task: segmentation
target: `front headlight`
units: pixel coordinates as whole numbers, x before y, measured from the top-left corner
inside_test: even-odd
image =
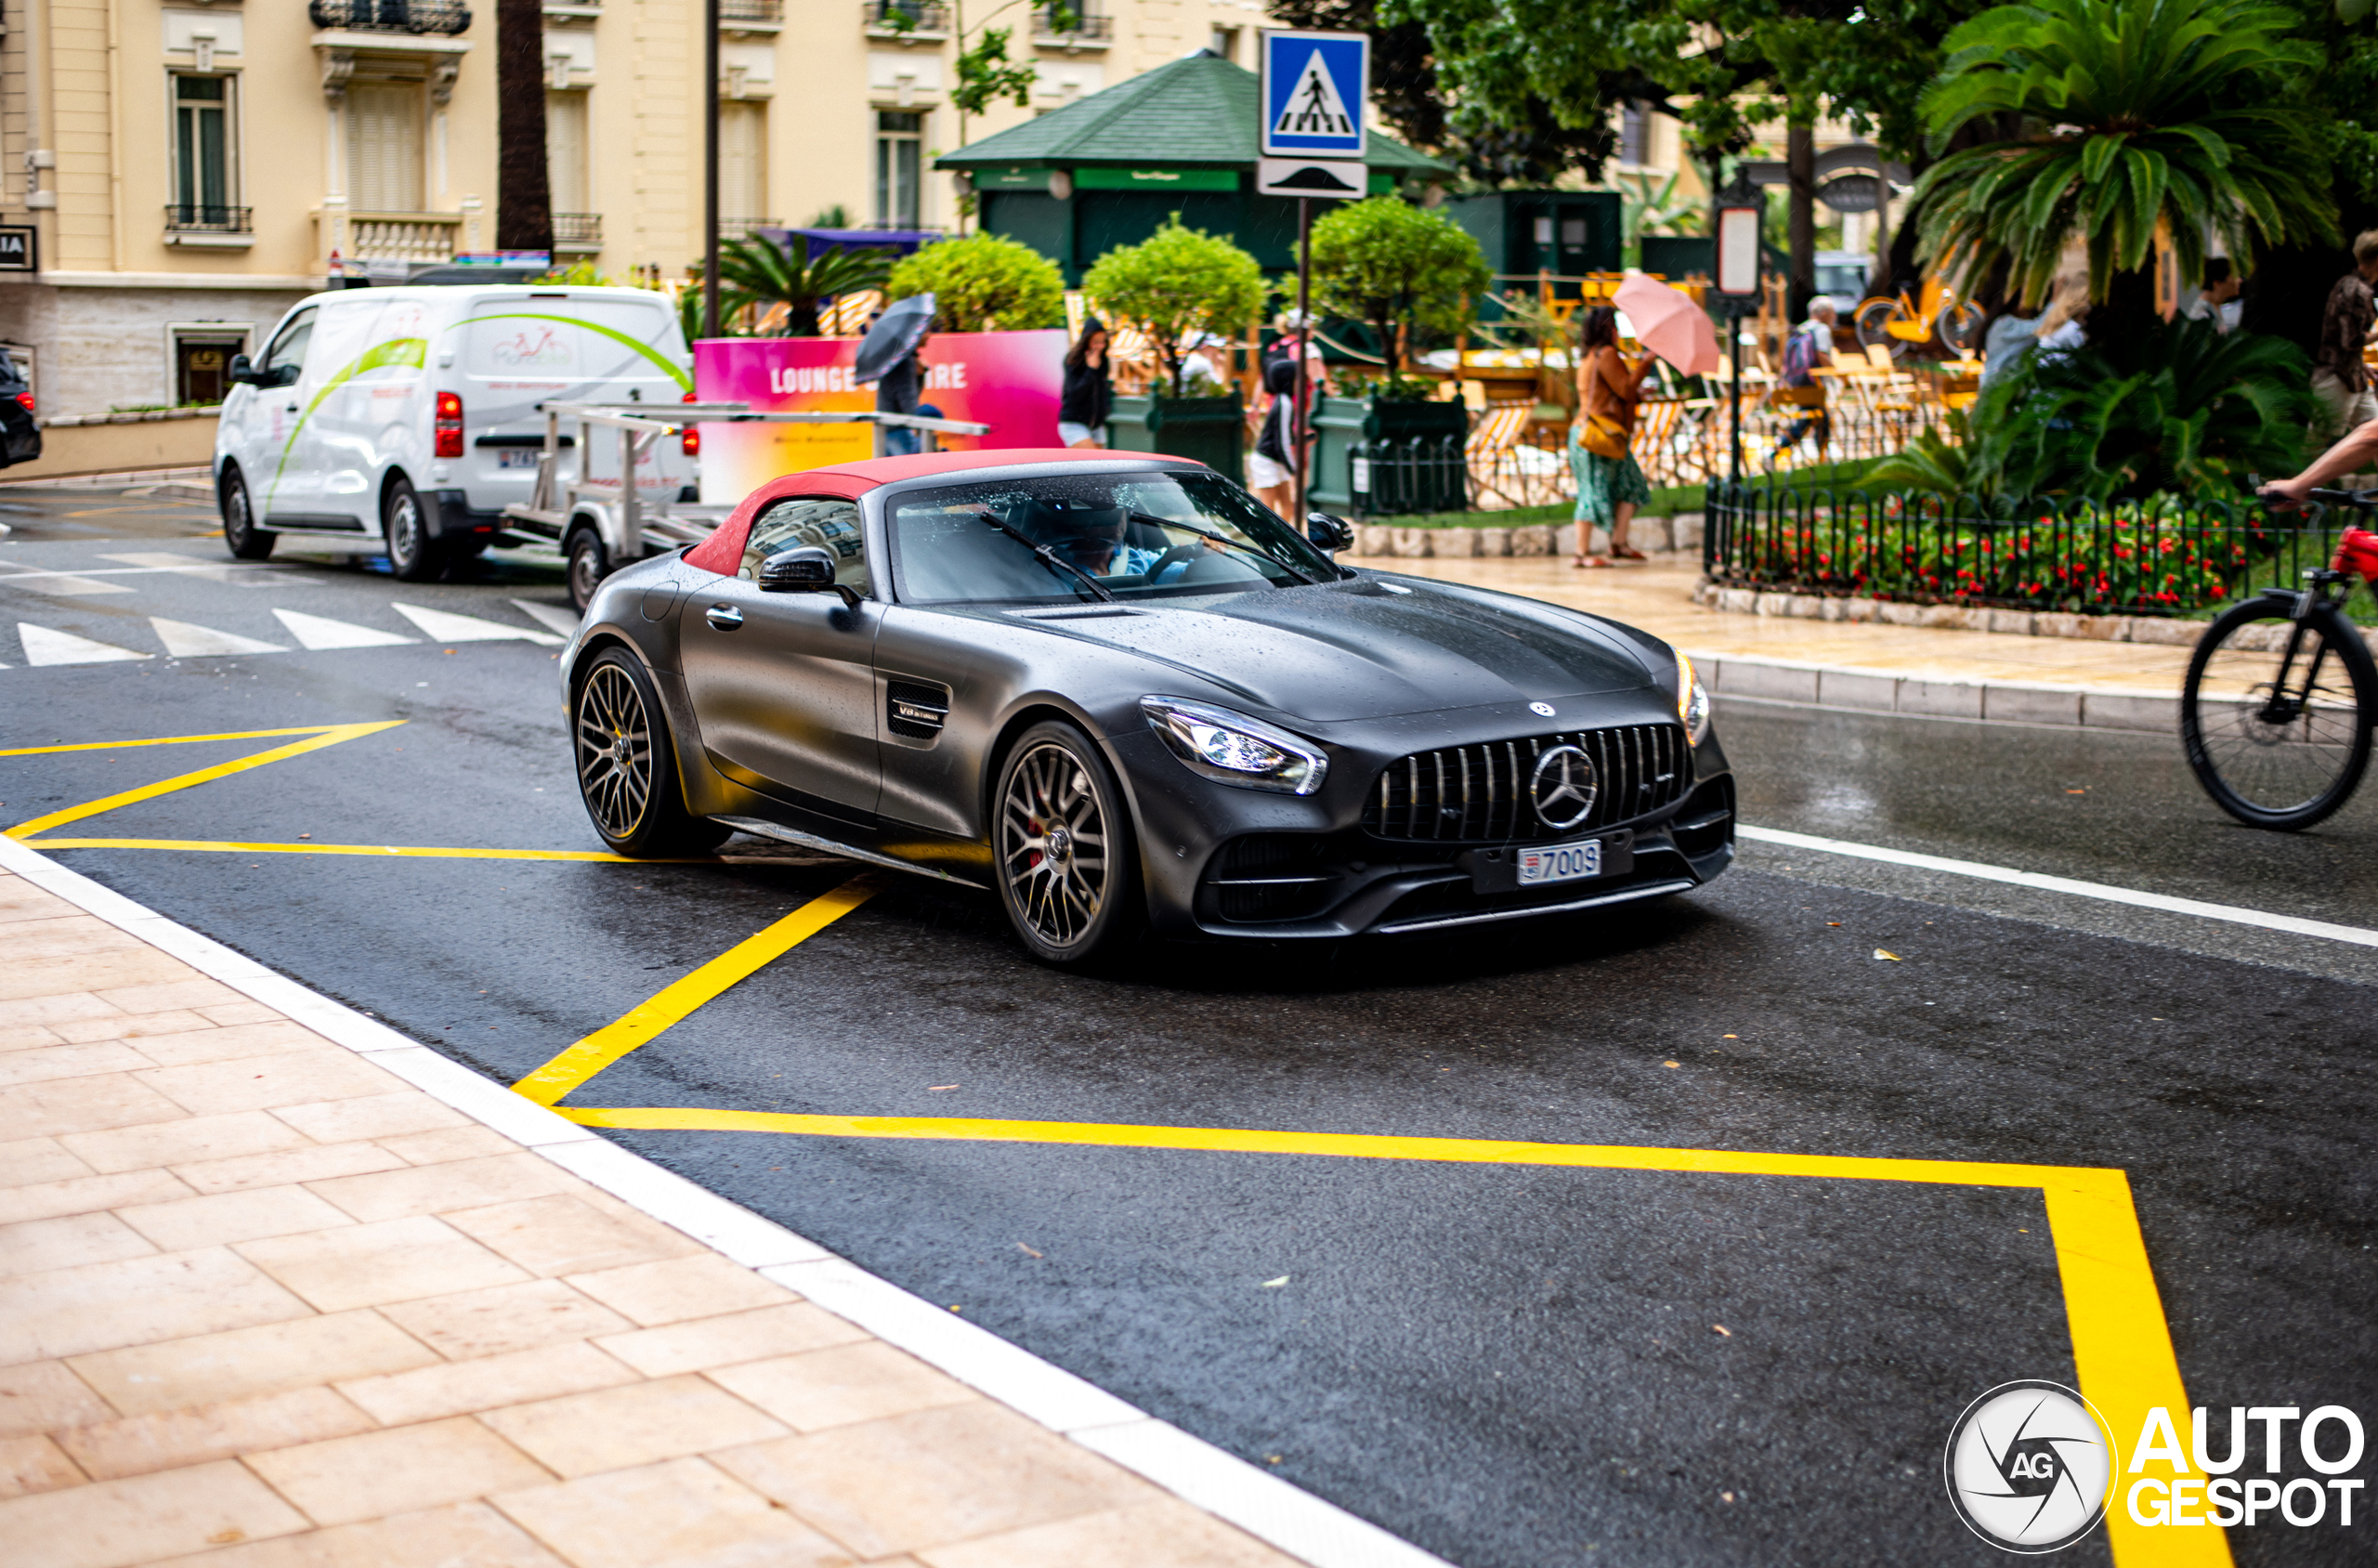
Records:
[[[1699,681],[1689,657],[1679,652],[1676,655],[1679,679],[1677,694],[1679,717],[1687,732],[1689,743],[1696,748],[1706,737],[1710,728],[1711,704],[1707,691]]]
[[[1326,777],[1327,757],[1318,747],[1254,718],[1225,709],[1170,697],[1148,696],[1141,704],[1151,726],[1186,767],[1207,777],[1241,787],[1305,796],[1316,792]]]

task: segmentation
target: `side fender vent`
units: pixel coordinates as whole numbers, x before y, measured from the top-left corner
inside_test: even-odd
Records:
[[[908,739],[930,740],[936,738],[945,727],[950,706],[950,692],[940,685],[892,678],[886,682],[886,725],[892,735]]]

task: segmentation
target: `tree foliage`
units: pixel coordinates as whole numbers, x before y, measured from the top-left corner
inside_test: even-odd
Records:
[[[895,265],[884,286],[887,302],[928,292],[936,294],[940,330],[949,332],[1013,331],[1064,324],[1064,281],[1055,265],[1023,244],[995,235],[978,234],[929,243]]]
[[[2284,35],[2295,17],[2266,0],[2043,0],[1991,9],[1965,24],[1946,41],[1951,56],[1923,101],[1934,149],[1976,122],[2019,127],[2016,135],[1950,154],[1926,173],[1914,195],[1923,211],[1922,249],[1935,260],[1955,257],[1976,276],[2006,265],[2011,292],[2043,301],[2052,288],[2067,239],[2077,233],[2087,244],[2092,298],[2105,300],[2115,276],[2146,267],[2160,226],[2170,236],[2186,280],[2201,276],[2206,233],[2219,234],[2230,252],[2334,234],[2334,209],[2313,112],[2292,88],[2318,66],[2310,46]]]
[[[1192,333],[1210,333],[1232,338],[1248,328],[1261,313],[1269,291],[1257,260],[1227,239],[1182,226],[1178,213],[1143,242],[1108,251],[1084,274],[1083,292],[1110,322],[1136,326],[1151,339],[1177,397],[1182,389],[1182,342]]]
[[[883,287],[891,264],[890,252],[881,247],[829,249],[812,260],[808,237],[794,232],[786,247],[756,235],[724,241],[720,252],[720,279],[724,290],[731,291],[738,306],[785,304],[789,313],[781,336],[818,336],[820,306],[837,295]]]
[[[1380,333],[1389,374],[1398,372],[1401,359],[1398,326],[1407,326],[1414,333],[1456,332],[1468,321],[1474,301],[1490,286],[1490,268],[1476,242],[1449,219],[1388,196],[1343,205],[1313,223],[1312,233],[1312,278],[1319,309],[1363,320]]]

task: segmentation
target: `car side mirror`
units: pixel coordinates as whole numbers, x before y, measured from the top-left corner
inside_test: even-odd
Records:
[[[258,380],[251,358],[245,354],[237,354],[232,357],[226,376],[230,383],[243,385],[256,385]]]
[[[1356,542],[1353,528],[1340,517],[1313,511],[1308,515],[1307,532],[1310,541],[1323,551],[1333,553],[1352,548]]]
[[[836,582],[837,567],[832,554],[818,545],[803,545],[776,553],[762,560],[755,575],[758,587],[765,593],[805,593],[830,592],[839,594],[846,606],[856,607],[860,597],[855,590]]]

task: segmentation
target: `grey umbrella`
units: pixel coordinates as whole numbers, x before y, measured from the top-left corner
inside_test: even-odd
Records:
[[[936,309],[935,294],[928,293],[902,299],[886,307],[870,326],[857,351],[853,379],[862,384],[878,380],[915,350],[927,334]]]

